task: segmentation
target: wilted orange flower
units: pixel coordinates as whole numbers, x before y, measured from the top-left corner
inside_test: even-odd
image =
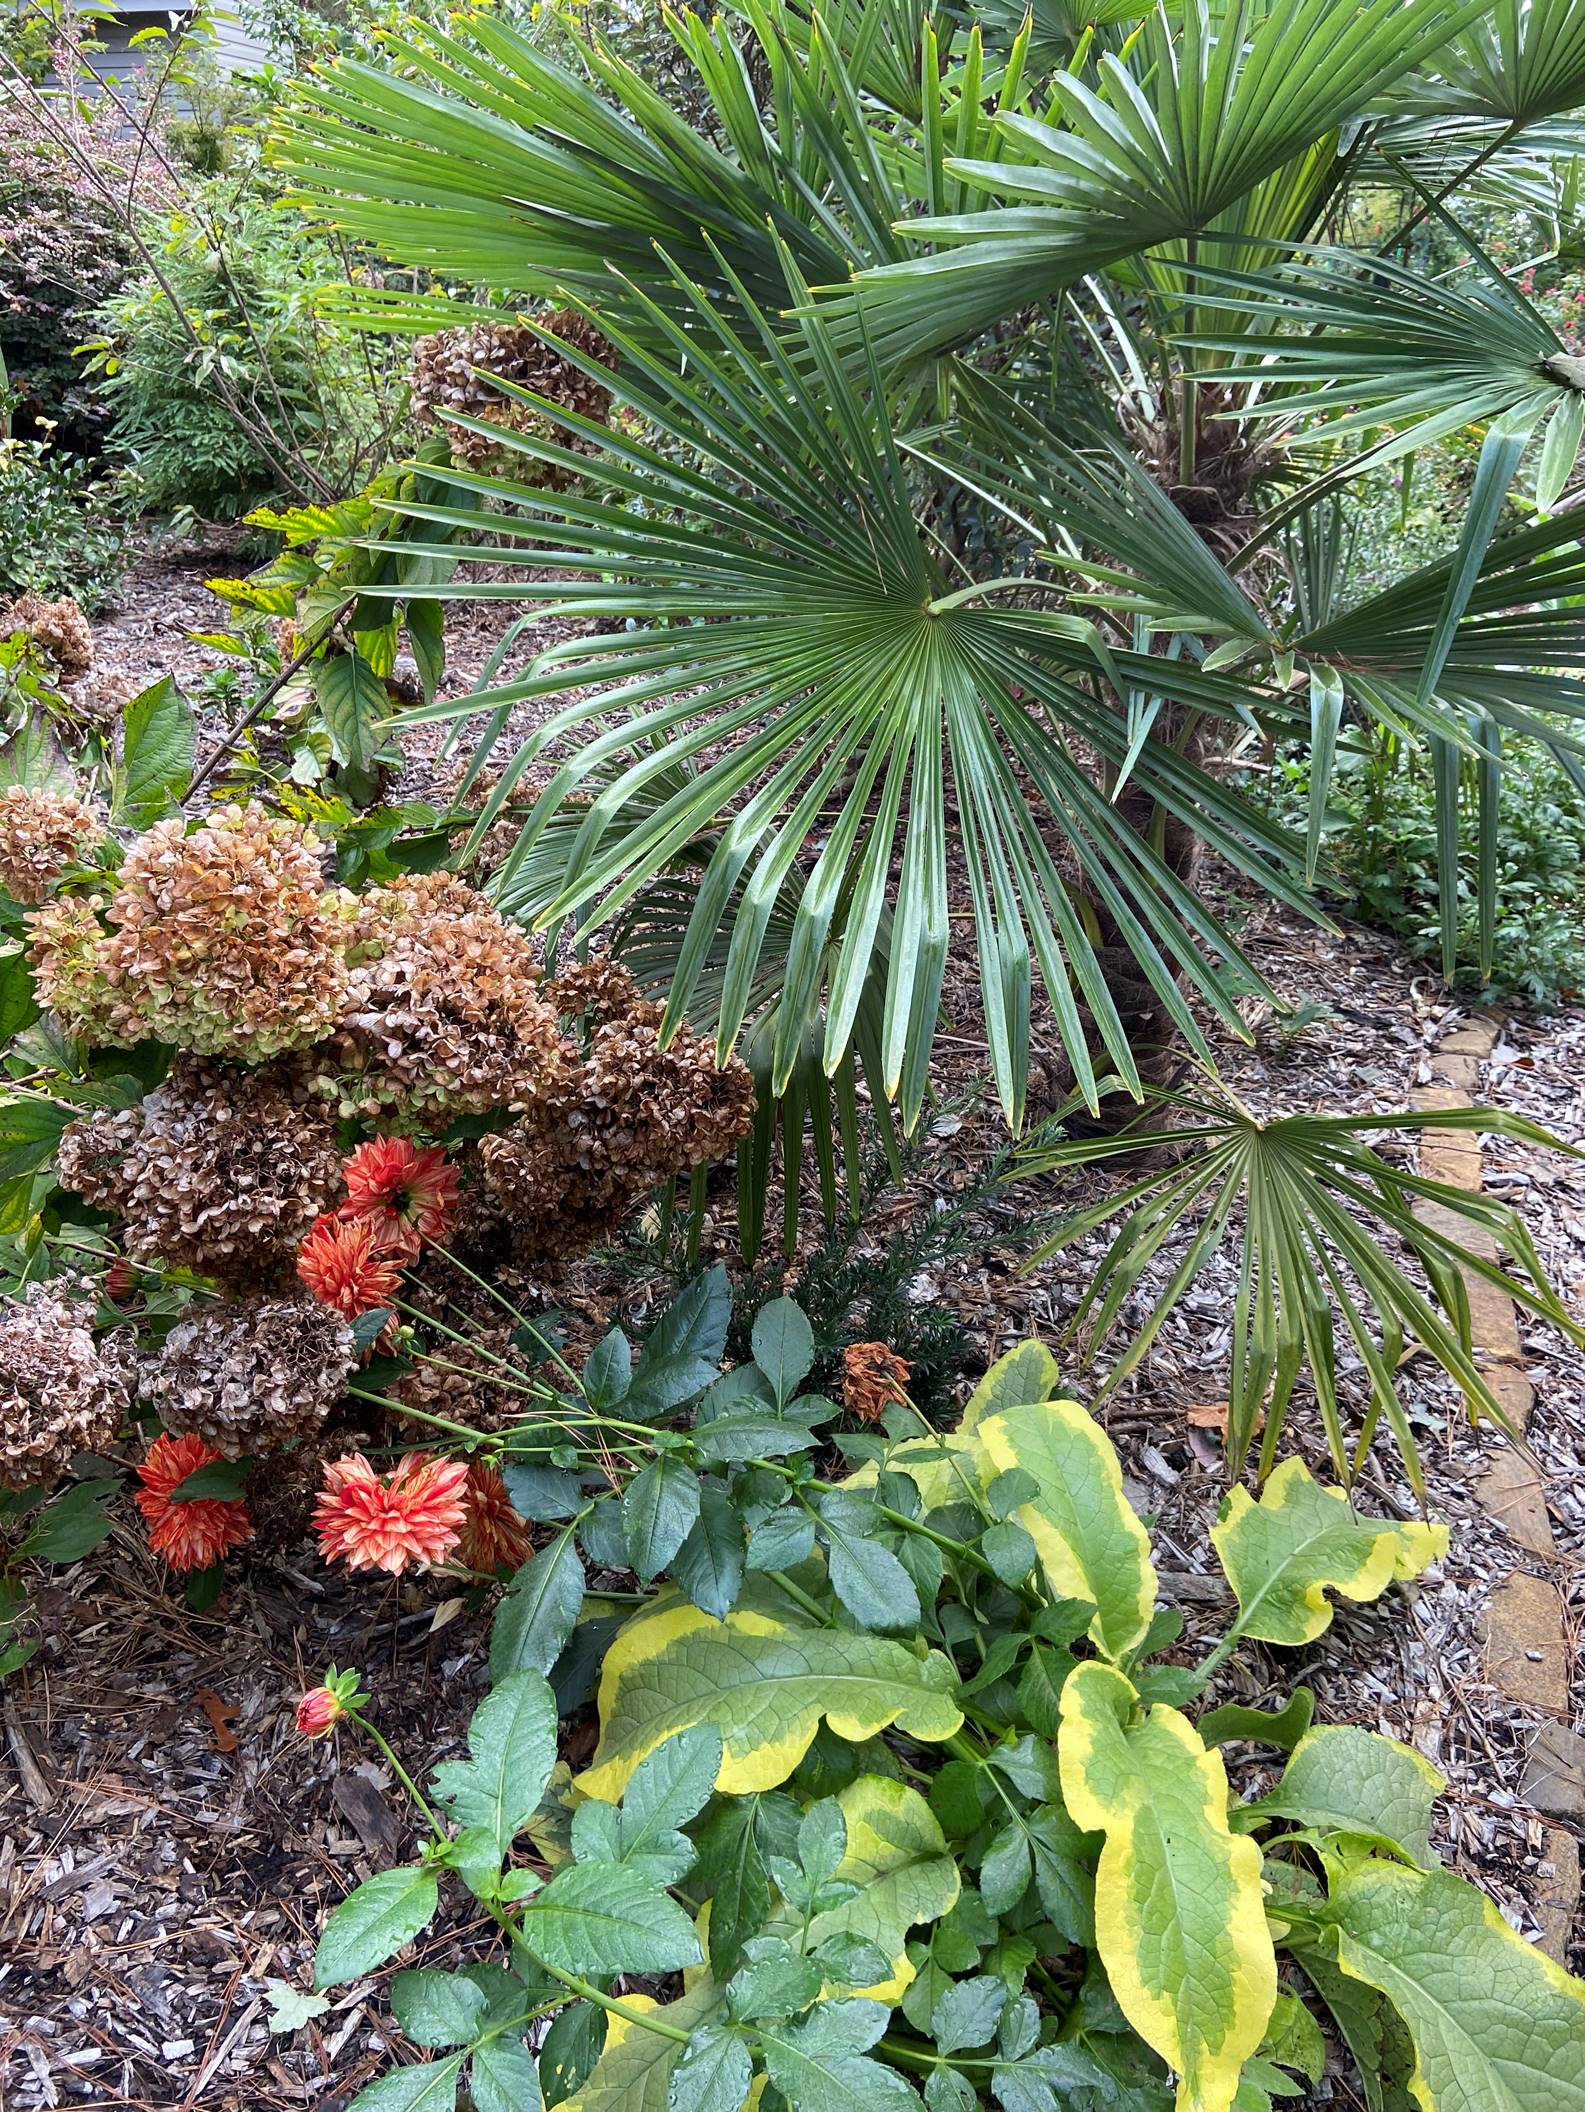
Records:
[[[470,1465],[464,1494],[465,1516],[457,1552],[460,1560],[476,1571],[490,1575],[503,1565],[516,1570],[534,1552],[529,1526],[512,1504],[502,1477],[496,1466],[481,1460]]]
[[[345,1220],[331,1213],[319,1217],[297,1252],[297,1274],[316,1297],[350,1319],[393,1303],[401,1288],[402,1259],[381,1247],[375,1224],[367,1219]]]
[[[910,1375],[907,1363],[883,1342],[859,1342],[847,1346],[844,1351],[844,1404],[849,1413],[864,1422],[877,1422],[888,1406],[907,1401],[906,1387]]]
[[[343,1219],[372,1224],[380,1247],[409,1258],[417,1256],[423,1239],[442,1240],[451,1229],[460,1197],[460,1177],[439,1146],[421,1150],[405,1137],[380,1137],[359,1145],[343,1166],[348,1198],[338,1214]]]
[[[151,1548],[176,1570],[207,1569],[252,1535],[246,1503],[239,1498],[202,1497],[184,1501],[173,1501],[173,1492],[201,1467],[221,1459],[223,1455],[196,1435],[161,1433],[136,1471],[143,1486],[134,1496],[148,1527]]]
[[[428,1566],[443,1561],[457,1546],[466,1514],[463,1491],[468,1478],[467,1462],[438,1459],[416,1451],[400,1458],[388,1479],[383,1479],[363,1455],[355,1453],[328,1464],[313,1520],[326,1560],[345,1559],[351,1568],[379,1568],[396,1575],[413,1564]]]

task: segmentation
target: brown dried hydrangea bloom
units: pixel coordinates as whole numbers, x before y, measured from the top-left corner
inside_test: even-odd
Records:
[[[659,1043],[661,1008],[640,998],[628,972],[613,961],[595,961],[569,971],[546,988],[567,1016],[586,1014],[595,1020],[585,1056],[550,1087],[511,1130],[480,1140],[479,1155],[485,1185],[510,1223],[516,1253],[536,1260],[574,1254],[614,1231],[656,1183],[730,1152],[749,1131],[755,1104],[752,1074],[737,1058],[718,1068],[712,1044],[684,1029],[665,1049]]]
[[[556,1011],[543,999],[532,943],[522,928],[504,921],[490,902],[448,873],[412,874],[359,900],[353,934],[347,1002],[334,1032],[301,1065],[310,1087],[335,1103],[343,1116],[383,1117],[406,1129],[435,1129],[467,1113],[526,1108],[558,1074],[566,1061]]]
[[[229,1281],[256,1281],[274,1271],[289,1271],[296,1246],[321,1212],[332,1207],[340,1193],[342,1157],[331,1115],[317,1104],[306,1105],[275,1072],[250,1073],[179,1056],[164,1081],[135,1108],[98,1113],[68,1127],[61,1138],[58,1162],[62,1185],[124,1221],[126,1250],[137,1260],[156,1260]]]
[[[105,827],[92,808],[75,795],[13,784],[0,791],[0,887],[16,901],[28,905],[41,905],[62,873],[83,862],[90,850],[102,839]]]
[[[467,1328],[468,1342],[440,1339],[430,1356],[420,1356],[411,1369],[390,1383],[390,1397],[408,1406],[483,1431],[497,1432],[523,1420],[535,1404],[524,1388],[530,1373],[525,1359],[513,1344],[513,1326],[484,1323]],[[458,1316],[452,1313],[449,1324],[456,1325]]]
[[[500,445],[489,436],[458,427],[442,414],[453,413],[486,422],[505,431],[552,433],[560,443],[582,453],[588,445],[540,411],[494,385],[497,380],[531,391],[592,421],[607,421],[612,394],[527,326],[483,323],[471,327],[450,329],[419,339],[414,349],[411,403],[419,424],[441,427],[454,460],[477,467],[494,457]],[[561,310],[544,317],[544,327],[572,348],[613,370],[618,363],[614,349],[593,324],[575,311]],[[544,464],[540,478],[555,485],[569,480],[566,472]]]
[[[323,884],[320,840],[308,829],[251,804],[230,807],[189,835],[179,817],[157,823],[133,844],[107,912],[110,927],[91,940],[80,903],[66,916],[56,904],[33,919],[31,950],[43,998],[69,1030],[90,1041],[158,1039],[189,1050],[257,1063],[320,1038],[337,1018],[346,996],[350,896]]]
[[[65,1474],[76,1455],[111,1443],[130,1407],[135,1362],[116,1336],[97,1343],[90,1328],[94,1305],[65,1280],[29,1285],[20,1297],[0,1303],[0,1489],[52,1484]]]
[[[50,602],[30,590],[13,601],[0,614],[0,637],[13,637],[21,632],[53,660],[63,682],[73,682],[88,672],[94,662],[94,650],[91,630],[79,604],[68,595]]]
[[[197,1312],[174,1325],[160,1351],[142,1359],[138,1391],[169,1431],[198,1434],[229,1457],[266,1452],[316,1434],[332,1411],[359,1356],[352,1329],[343,1317],[312,1297],[267,1295],[224,1302]]]

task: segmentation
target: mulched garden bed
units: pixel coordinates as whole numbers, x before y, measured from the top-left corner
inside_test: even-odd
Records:
[[[380,1975],[338,1994],[330,2012],[294,2036],[272,2036],[268,1981],[303,1987],[321,1918],[359,1879],[403,1854],[410,1838],[403,1801],[379,1765],[353,1743],[305,1745],[291,1729],[297,1691],[330,1661],[362,1669],[392,1743],[420,1763],[449,1756],[482,1689],[487,1610],[469,1610],[441,1580],[376,1581],[240,1555],[218,1607],[196,1615],[125,1520],[105,1549],[45,1586],[45,1645],[4,1693],[6,1747],[0,1770],[0,2106],[200,2107],[209,2112],[343,2106],[376,2070],[391,2030]],[[1520,1789],[1528,1735],[1538,1719],[1499,1696],[1486,1678],[1481,1641],[1486,1603],[1518,1554],[1472,1493],[1480,1452],[1447,1385],[1423,1358],[1405,1376],[1435,1513],[1453,1525],[1452,1551],[1423,1584],[1372,1609],[1342,1608],[1327,1635],[1305,1652],[1243,1651],[1220,1677],[1216,1696],[1263,1703],[1307,1680],[1323,1720],[1361,1723],[1413,1743],[1449,1776],[1439,1847],[1531,1935],[1550,1833]],[[1254,1046],[1217,1039],[1223,1076],[1252,1106],[1356,1111],[1403,1106],[1461,1012],[1389,939],[1351,924],[1330,935],[1227,887],[1222,905],[1272,984],[1316,1020],[1298,1034],[1253,1013]],[[1104,1410],[1138,1506],[1150,1513],[1164,1590],[1186,1609],[1185,1655],[1223,1624],[1219,1583],[1207,1573],[1208,1531],[1225,1486],[1216,1455],[1216,1409],[1224,1394],[1233,1264],[1224,1254],[1170,1319],[1142,1371]],[[1056,1200],[1032,1187],[1011,1190],[987,1215],[983,1242],[922,1273],[909,1295],[950,1309],[961,1329],[965,1381],[1031,1331],[1054,1343],[1081,1296],[1096,1246],[1021,1275],[1013,1236],[1019,1220]],[[1563,1344],[1527,1333],[1526,1368],[1537,1395],[1530,1440],[1543,1467],[1574,1643],[1575,1730],[1585,1731],[1578,1639],[1585,1616],[1585,1381]],[[905,1195],[885,1197],[864,1236],[878,1251],[900,1222],[971,1185],[999,1137],[982,1089],[972,978],[949,986],[942,1108]],[[1478,1098],[1516,1110],[1585,1145],[1585,1011],[1505,1024]],[[1557,1283],[1576,1312],[1585,1293],[1585,1192],[1570,1161],[1496,1140],[1487,1145],[1488,1185],[1520,1208]],[[141,579],[99,635],[102,659],[153,673],[174,666],[166,627],[209,628],[216,618],[199,569],[169,568]],[[560,1286],[571,1307],[638,1317],[665,1287],[592,1257]],[[516,610],[494,603],[455,613],[457,667],[479,665]],[[1365,1503],[1412,1514],[1413,1500],[1391,1454],[1379,1445],[1366,1474]],[[1324,1472],[1318,1425],[1299,1403],[1288,1436]],[[1103,1192],[1098,1175],[1067,1177],[1064,1208]],[[458,1931],[437,1923],[424,1961],[446,1963]],[[734,1245],[728,1192],[711,1229],[721,1253]],[[1142,1308],[1172,1270],[1168,1252],[1134,1295]],[[1353,2103],[1352,2093],[1325,2082],[1312,2102]]]

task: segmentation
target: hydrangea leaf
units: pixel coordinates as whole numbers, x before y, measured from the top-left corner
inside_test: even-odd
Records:
[[[1096,1942],[1114,1997],[1134,2029],[1178,2073],[1178,2112],[1227,2112],[1238,2090],[1240,2071],[1263,2039],[1277,1993],[1275,1956],[1263,1906],[1260,1851],[1253,1841],[1229,1830],[1227,1777],[1219,1755],[1206,1749],[1185,1716],[1160,1704],[1136,1720],[1137,1696],[1130,1682],[1115,1669],[1093,1661],[1077,1667],[1064,1686],[1058,1752],[1065,1802],[1077,1826],[1105,1834],[1096,1880]]]
[[[958,1677],[948,1658],[933,1650],[920,1657],[899,1641],[811,1626],[742,1604],[721,1621],[676,1598],[665,1598],[627,1625],[607,1654],[599,1694],[601,1738],[593,1763],[577,1780],[585,1794],[615,1800],[643,1757],[677,1730],[712,1723],[723,1736],[723,1759],[715,1787],[729,1794],[771,1789],[787,1779],[811,1744],[822,1717],[840,1737],[856,1743],[891,1725],[922,1742],[940,1742],[957,1730],[963,1718],[954,1700]]]
[[[1119,1659],[1138,1646],[1148,1629],[1155,1605],[1156,1582],[1147,1533],[1124,1494],[1120,1464],[1112,1444],[1092,1417],[1074,1401],[1052,1400],[1019,1404],[985,1417],[976,1431],[991,1475],[1016,1467],[1031,1473],[1040,1484],[1041,1495],[1013,1513],[1034,1540],[1050,1587],[1057,1595],[1089,1602],[1097,1609],[1089,1629],[1091,1638],[1110,1658]]]
[[[1355,1726],[1314,1727],[1300,1739],[1276,1787],[1238,1815],[1241,1826],[1273,1817],[1287,1818],[1315,1831],[1352,1833],[1387,1841],[1424,1869],[1436,1863],[1427,1832],[1434,1802],[1446,1780],[1424,1757],[1407,1746]]]
[[[1361,1517],[1341,1492],[1318,1485],[1302,1461],[1290,1458],[1277,1466],[1258,1501],[1241,1488],[1230,1490],[1210,1537],[1240,1606],[1237,1634],[1291,1647],[1315,1640],[1333,1618],[1328,1589],[1360,1602],[1376,1599],[1394,1579],[1415,1576],[1447,1550],[1447,1527]]]
[[[1006,1353],[993,1364],[975,1388],[965,1408],[960,1428],[964,1437],[976,1431],[984,1420],[1015,1407],[1044,1403],[1056,1398],[1060,1381],[1059,1365],[1050,1351],[1039,1340],[1027,1340]]]
[[[1342,1971],[1385,1995],[1403,2020],[1415,2049],[1411,2093],[1427,2112],[1585,2112],[1585,1986],[1517,1934],[1479,1891],[1446,1871],[1420,1871],[1372,1857],[1333,1874],[1330,1907]]]
[[[811,1951],[835,1936],[849,1934],[867,1939],[891,1961],[891,1974],[883,1981],[852,1992],[895,2004],[916,1974],[905,1953],[908,1930],[938,1920],[956,1903],[960,1888],[958,1869],[941,1828],[925,1799],[913,1788],[892,1778],[868,1774],[848,1785],[836,1798],[846,1824],[846,1846],[834,1876],[860,1887],[854,1899],[813,1917],[805,1946]],[[783,1909],[768,1925],[769,1933],[798,1936],[802,1920]]]

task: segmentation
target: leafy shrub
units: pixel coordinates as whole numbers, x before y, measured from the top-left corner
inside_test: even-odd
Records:
[[[28,590],[46,597],[70,594],[90,612],[112,599],[126,572],[130,555],[116,487],[84,462],[40,441],[0,438],[0,603]]]
[[[1243,1641],[1303,1647],[1330,1624],[1329,1591],[1369,1600],[1437,1558],[1446,1529],[1364,1517],[1289,1460],[1257,1501],[1235,1489],[1212,1535],[1239,1609],[1225,1638],[1199,1665],[1163,1661],[1183,1623],[1156,1609],[1157,1575],[1108,1438],[1079,1404],[1058,1399],[1055,1361],[1029,1341],[993,1368],[950,1437],[897,1428],[839,1481],[813,1473],[809,1458],[832,1404],[799,1394],[815,1348],[807,1321],[784,1299],[760,1313],[753,1363],[716,1377],[727,1303],[718,1277],[687,1292],[639,1357],[615,1334],[589,1360],[575,1417],[507,1431],[496,1457],[515,1502],[554,1535],[515,1576],[495,1618],[491,1693],[418,1804],[429,1834],[420,1862],[369,1877],[329,1917],[315,1959],[317,1989],[363,1977],[426,1929],[446,1881],[461,1884],[495,1925],[505,1948],[460,1972],[400,1971],[391,1984],[397,2023],[433,2058],[373,2082],[358,2104],[454,2107],[465,2072],[475,2107],[668,2105],[670,2112],[733,2112],[746,2103],[811,2112],[950,2108],[1168,2107],[1247,2108],[1320,2079],[1325,2047],[1309,2002],[1326,2009],[1376,2092],[1405,2040],[1428,2102],[1491,2106],[1572,2087],[1585,1995],[1436,1859],[1428,1834],[1439,1777],[1416,1753],[1362,1729],[1313,1727],[1308,1689],[1275,1714],[1227,1706],[1189,1717],[1214,1669]],[[303,1700],[299,1727],[317,1736],[348,1719],[392,1759],[356,1675],[342,1670]],[[600,1660],[598,1748],[570,1783],[558,1765],[558,1720],[588,1692]],[[587,1591],[583,1562],[674,1582],[626,1617]],[[1269,1790],[1248,1802],[1232,1793],[1219,1747],[1238,1740],[1286,1757]],[[660,1997],[610,1991],[622,1975],[644,1975]],[[536,2056],[524,2034],[552,2015]],[[692,1403],[688,1427],[654,1426]]]
[[[124,457],[141,502],[150,510],[232,518],[270,496],[333,499],[354,491],[389,452],[396,395],[384,363],[357,332],[321,320],[314,307],[317,287],[343,274],[342,260],[287,207],[229,179],[196,183],[189,198],[141,227],[150,260],[98,309],[89,365],[115,412],[109,439]]]
[[[1473,836],[1461,847],[1458,868],[1458,982],[1486,989],[1492,996],[1549,1009],[1585,991],[1585,796],[1549,753],[1524,743],[1505,757],[1496,812],[1496,894],[1490,972],[1483,974],[1480,960],[1478,863]],[[1435,958],[1441,949],[1438,886],[1440,858],[1432,765],[1421,751],[1356,748],[1343,754],[1332,781],[1330,847],[1336,881],[1349,891],[1358,915],[1405,938],[1416,957]],[[1276,795],[1278,811],[1297,820],[1308,801],[1308,774],[1302,758],[1285,762]]]

